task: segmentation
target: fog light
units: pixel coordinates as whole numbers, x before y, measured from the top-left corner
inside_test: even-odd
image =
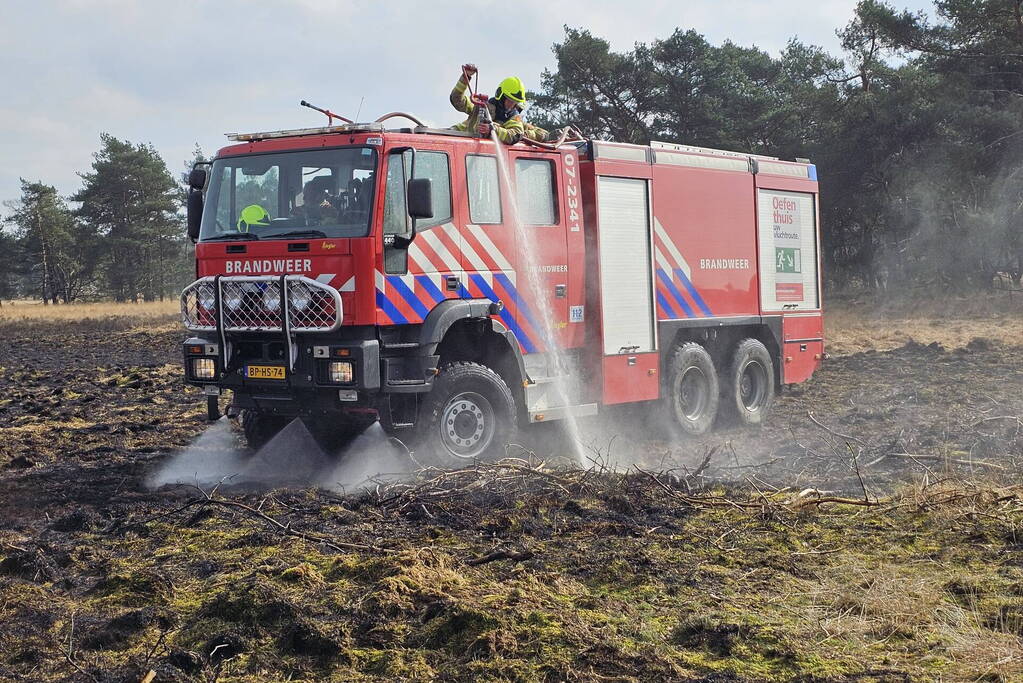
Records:
[[[215,360],[211,358],[193,358],[191,361],[192,376],[197,379],[215,379]]]
[[[354,377],[353,364],[344,360],[343,362],[332,362],[328,363],[328,375],[330,382],[346,384],[352,382]]]

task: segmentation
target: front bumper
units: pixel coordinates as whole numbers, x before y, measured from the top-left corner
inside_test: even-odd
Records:
[[[189,384],[204,387],[209,394],[212,387],[233,391],[236,405],[241,408],[258,408],[265,411],[296,414],[372,406],[372,396],[381,389],[379,344],[376,340],[312,339],[296,338],[291,347],[295,352],[293,362],[289,368],[285,355],[287,351],[279,337],[262,336],[238,338],[228,336],[225,341],[229,348],[223,353],[217,341],[204,337],[194,337],[186,340],[183,345],[186,379]],[[335,362],[352,363],[352,378],[350,382],[331,382],[327,364]],[[283,379],[254,379],[249,377],[251,366],[283,368]],[[195,368],[214,364],[214,376],[210,378],[198,377]]]
[[[382,347],[376,326],[341,326],[342,312],[340,295],[335,289],[302,276],[221,276],[201,278],[185,289],[182,295],[182,316],[186,327],[198,334],[183,343],[186,382],[203,387],[208,395],[217,395],[223,390],[233,391],[233,407],[295,415],[355,409],[370,410],[381,404],[381,394],[396,393],[408,394],[428,391],[436,374],[437,356],[420,356],[406,343]],[[329,369],[330,363],[351,363],[351,381],[333,383]],[[277,379],[255,379],[257,375],[277,374]],[[262,366],[262,373],[253,372],[253,366]]]

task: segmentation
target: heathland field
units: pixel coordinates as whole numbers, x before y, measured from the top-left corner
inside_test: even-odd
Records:
[[[865,302],[841,302],[827,312],[830,358],[815,379],[780,396],[769,426],[755,433],[726,427],[701,440],[666,444],[634,426],[636,414],[611,415],[584,427],[586,462],[565,458],[557,439],[510,449],[508,460],[451,471],[422,470],[374,430],[334,455],[329,472],[312,479],[230,476],[251,466],[234,427],[205,423],[202,396],[181,382],[175,302],[130,306],[45,307],[5,302],[0,311],[0,597],[0,680],[43,681],[154,681],[317,680],[1023,681],[1023,488],[1019,474],[1023,455],[1023,299],[981,303],[947,302],[942,311],[907,305],[880,310]]]

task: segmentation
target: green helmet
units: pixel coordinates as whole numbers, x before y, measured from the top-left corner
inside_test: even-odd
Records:
[[[505,97],[509,98],[520,104],[526,104],[525,88],[521,80],[517,77],[512,76],[505,79],[499,85],[496,95],[497,99],[499,100]]]
[[[269,224],[270,214],[261,206],[257,204],[252,204],[243,208],[237,223],[237,230],[240,232],[249,232],[251,226],[265,226]]]

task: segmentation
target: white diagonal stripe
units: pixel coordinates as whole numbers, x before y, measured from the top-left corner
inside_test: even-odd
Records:
[[[514,270],[512,266],[482,228],[478,226],[469,225],[468,228],[472,234],[479,242],[487,254],[497,263],[498,269],[506,271]]]
[[[353,274],[339,289],[340,292],[350,292],[355,291],[355,277]]]
[[[326,273],[316,276],[315,280],[322,284],[328,284],[332,281],[336,274]]]
[[[464,255],[470,263],[473,269],[481,273],[487,272],[488,273],[490,269],[475,250],[474,250],[469,242],[465,240],[461,240],[463,256]],[[477,226],[470,226],[472,225],[466,227],[470,229]]]
[[[424,239],[441,259],[448,270],[455,271],[461,270],[458,261],[452,255],[436,234],[429,230],[425,230],[418,236]]]
[[[375,270],[376,289],[382,293],[386,291],[385,287],[386,281],[384,274],[380,270]]]
[[[655,216],[654,220],[655,232],[676,262],[687,277],[691,280],[691,270],[688,264],[676,247],[657,218]]]
[[[673,277],[673,270],[671,264],[664,255],[659,247],[655,247],[655,256],[658,266],[666,271],[669,277]]]
[[[409,245],[408,252],[409,257],[418,268],[422,272],[426,273],[431,272],[436,272],[437,268],[430,261],[420,247],[413,242]]]

